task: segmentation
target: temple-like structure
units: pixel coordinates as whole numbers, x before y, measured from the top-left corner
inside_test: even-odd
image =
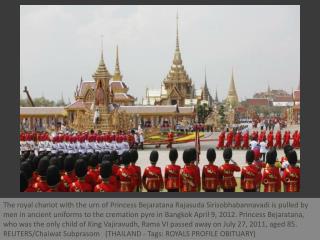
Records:
[[[118,97],[117,93],[122,93],[127,96],[128,88],[122,89],[115,87],[114,82],[110,80],[115,79],[121,84],[122,78],[119,67],[118,52],[118,48],[117,51],[115,74],[112,76],[107,69],[104,59],[102,50],[100,61],[97,69],[92,76],[95,81],[83,81],[81,77],[80,87],[76,86],[75,97],[75,102],[67,106],[65,109],[68,113],[68,124],[70,127],[80,131],[91,129],[98,129],[104,131],[123,129],[127,129],[134,126],[129,126],[130,121],[129,120],[130,116],[126,114],[121,114],[118,112],[119,104],[123,103],[123,99]],[[97,116],[99,117],[98,121],[94,121]],[[130,103],[130,101],[126,101],[126,103]]]
[[[193,106],[205,103],[211,106],[213,102],[213,99],[210,94],[207,86],[206,73],[205,76],[205,82],[203,87],[199,89],[195,89],[195,87],[190,77],[187,73],[184,67],[181,55],[180,45],[179,40],[178,21],[178,17],[177,15],[176,30],[176,45],[173,60],[169,71],[162,83],[160,89],[146,89],[146,95],[142,103],[144,105],[168,105],[189,106]]]

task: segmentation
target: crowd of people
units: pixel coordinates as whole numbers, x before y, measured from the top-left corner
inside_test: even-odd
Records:
[[[103,152],[69,153],[61,151],[56,152],[42,151],[37,155],[32,151],[26,151],[21,155],[20,164],[20,192],[139,192],[143,191],[156,192],[167,190],[169,192],[197,192],[201,191],[212,192],[222,191],[227,192],[235,192],[237,182],[233,172],[241,172],[240,188],[245,192],[253,192],[260,191],[262,184],[264,192],[280,192],[283,184],[285,192],[300,192],[300,169],[297,165],[298,160],[296,151],[288,144],[284,149],[285,155],[277,162],[277,151],[275,147],[271,148],[266,154],[266,162],[260,160],[261,156],[260,152],[256,150],[246,150],[246,166],[240,167],[232,158],[232,148],[225,148],[223,152],[224,164],[220,166],[215,165],[216,153],[215,148],[209,148],[206,155],[208,164],[203,166],[202,173],[197,163],[197,152],[195,148],[191,148],[184,150],[182,158],[185,165],[181,167],[176,164],[178,157],[178,151],[174,148],[170,148],[168,165],[163,169],[157,166],[159,155],[155,149],[150,154],[150,166],[146,167],[143,173],[137,163],[139,156],[136,149],[124,150],[120,156],[116,150]]]
[[[285,131],[283,135],[279,129],[275,134],[272,130],[268,133],[265,131],[252,131],[251,135],[249,135],[249,131],[246,131],[243,133],[239,130],[235,132],[233,131],[226,132],[222,131],[218,137],[218,143],[216,147],[218,149],[228,148],[241,149],[247,149],[256,147],[252,145],[260,145],[263,147],[265,146],[266,149],[270,149],[273,147],[280,149],[287,145],[292,145],[293,148],[298,149],[300,148],[300,133],[297,129],[292,135],[289,130]]]

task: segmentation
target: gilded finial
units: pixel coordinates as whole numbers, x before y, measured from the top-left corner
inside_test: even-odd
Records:
[[[179,51],[179,38],[178,25],[179,15],[178,17],[178,12],[177,10],[176,19],[176,50]]]
[[[101,35],[101,60],[103,60],[103,37],[105,36]]]
[[[119,59],[118,48],[118,44],[116,47],[116,60],[115,69],[114,73],[113,80],[117,81],[121,81],[122,80],[121,71],[120,73]]]

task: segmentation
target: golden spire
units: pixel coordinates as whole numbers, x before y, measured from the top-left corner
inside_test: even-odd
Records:
[[[179,48],[179,39],[178,24],[178,17],[179,19],[178,15],[178,11],[177,10],[176,21],[176,51],[180,51]]]
[[[104,65],[105,63],[104,64],[103,50],[103,35],[101,35],[101,55],[100,64],[98,65]]]
[[[181,65],[182,63],[181,54],[179,46],[179,40],[178,23],[178,13],[177,11],[176,22],[176,48],[174,56],[173,64],[177,65]]]
[[[229,88],[228,94],[227,101],[232,107],[236,106],[238,103],[238,98],[235,86],[234,78],[234,74],[233,69],[232,67],[232,74],[230,83]]]
[[[96,71],[93,75],[94,78],[101,77],[106,77],[110,78],[111,76],[108,71],[105,64],[103,54],[103,35],[101,35],[101,56],[100,60],[99,65]]]
[[[122,76],[120,71],[119,60],[118,50],[118,46],[117,44],[116,51],[116,62],[114,74],[113,79],[115,81],[120,81],[122,80]]]

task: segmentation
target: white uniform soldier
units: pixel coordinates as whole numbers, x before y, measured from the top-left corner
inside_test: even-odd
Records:
[[[111,151],[110,150],[109,142],[104,140],[103,143],[103,152]]]
[[[54,136],[52,140],[51,148],[51,152],[52,154],[56,154],[58,151],[58,142],[57,142],[59,137],[58,136]]]
[[[51,149],[52,141],[51,141],[49,136],[46,136],[44,143],[44,147],[47,152],[51,152]]]
[[[99,136],[98,134],[97,139],[95,146],[95,151],[101,153],[99,152],[103,152],[104,146],[104,144],[102,140],[102,136],[100,134]]]
[[[93,135],[90,135],[88,139],[87,146],[87,153],[94,153],[95,149],[95,140]]]
[[[79,139],[78,147],[79,151],[81,154],[85,154],[87,151],[87,144],[85,140],[85,137],[84,136],[80,136]]]
[[[123,151],[124,152],[123,146],[122,142],[123,144],[123,139],[121,135],[119,136],[117,136],[116,140],[117,138],[117,140],[115,145],[117,153],[119,154],[117,155],[122,155]]]

